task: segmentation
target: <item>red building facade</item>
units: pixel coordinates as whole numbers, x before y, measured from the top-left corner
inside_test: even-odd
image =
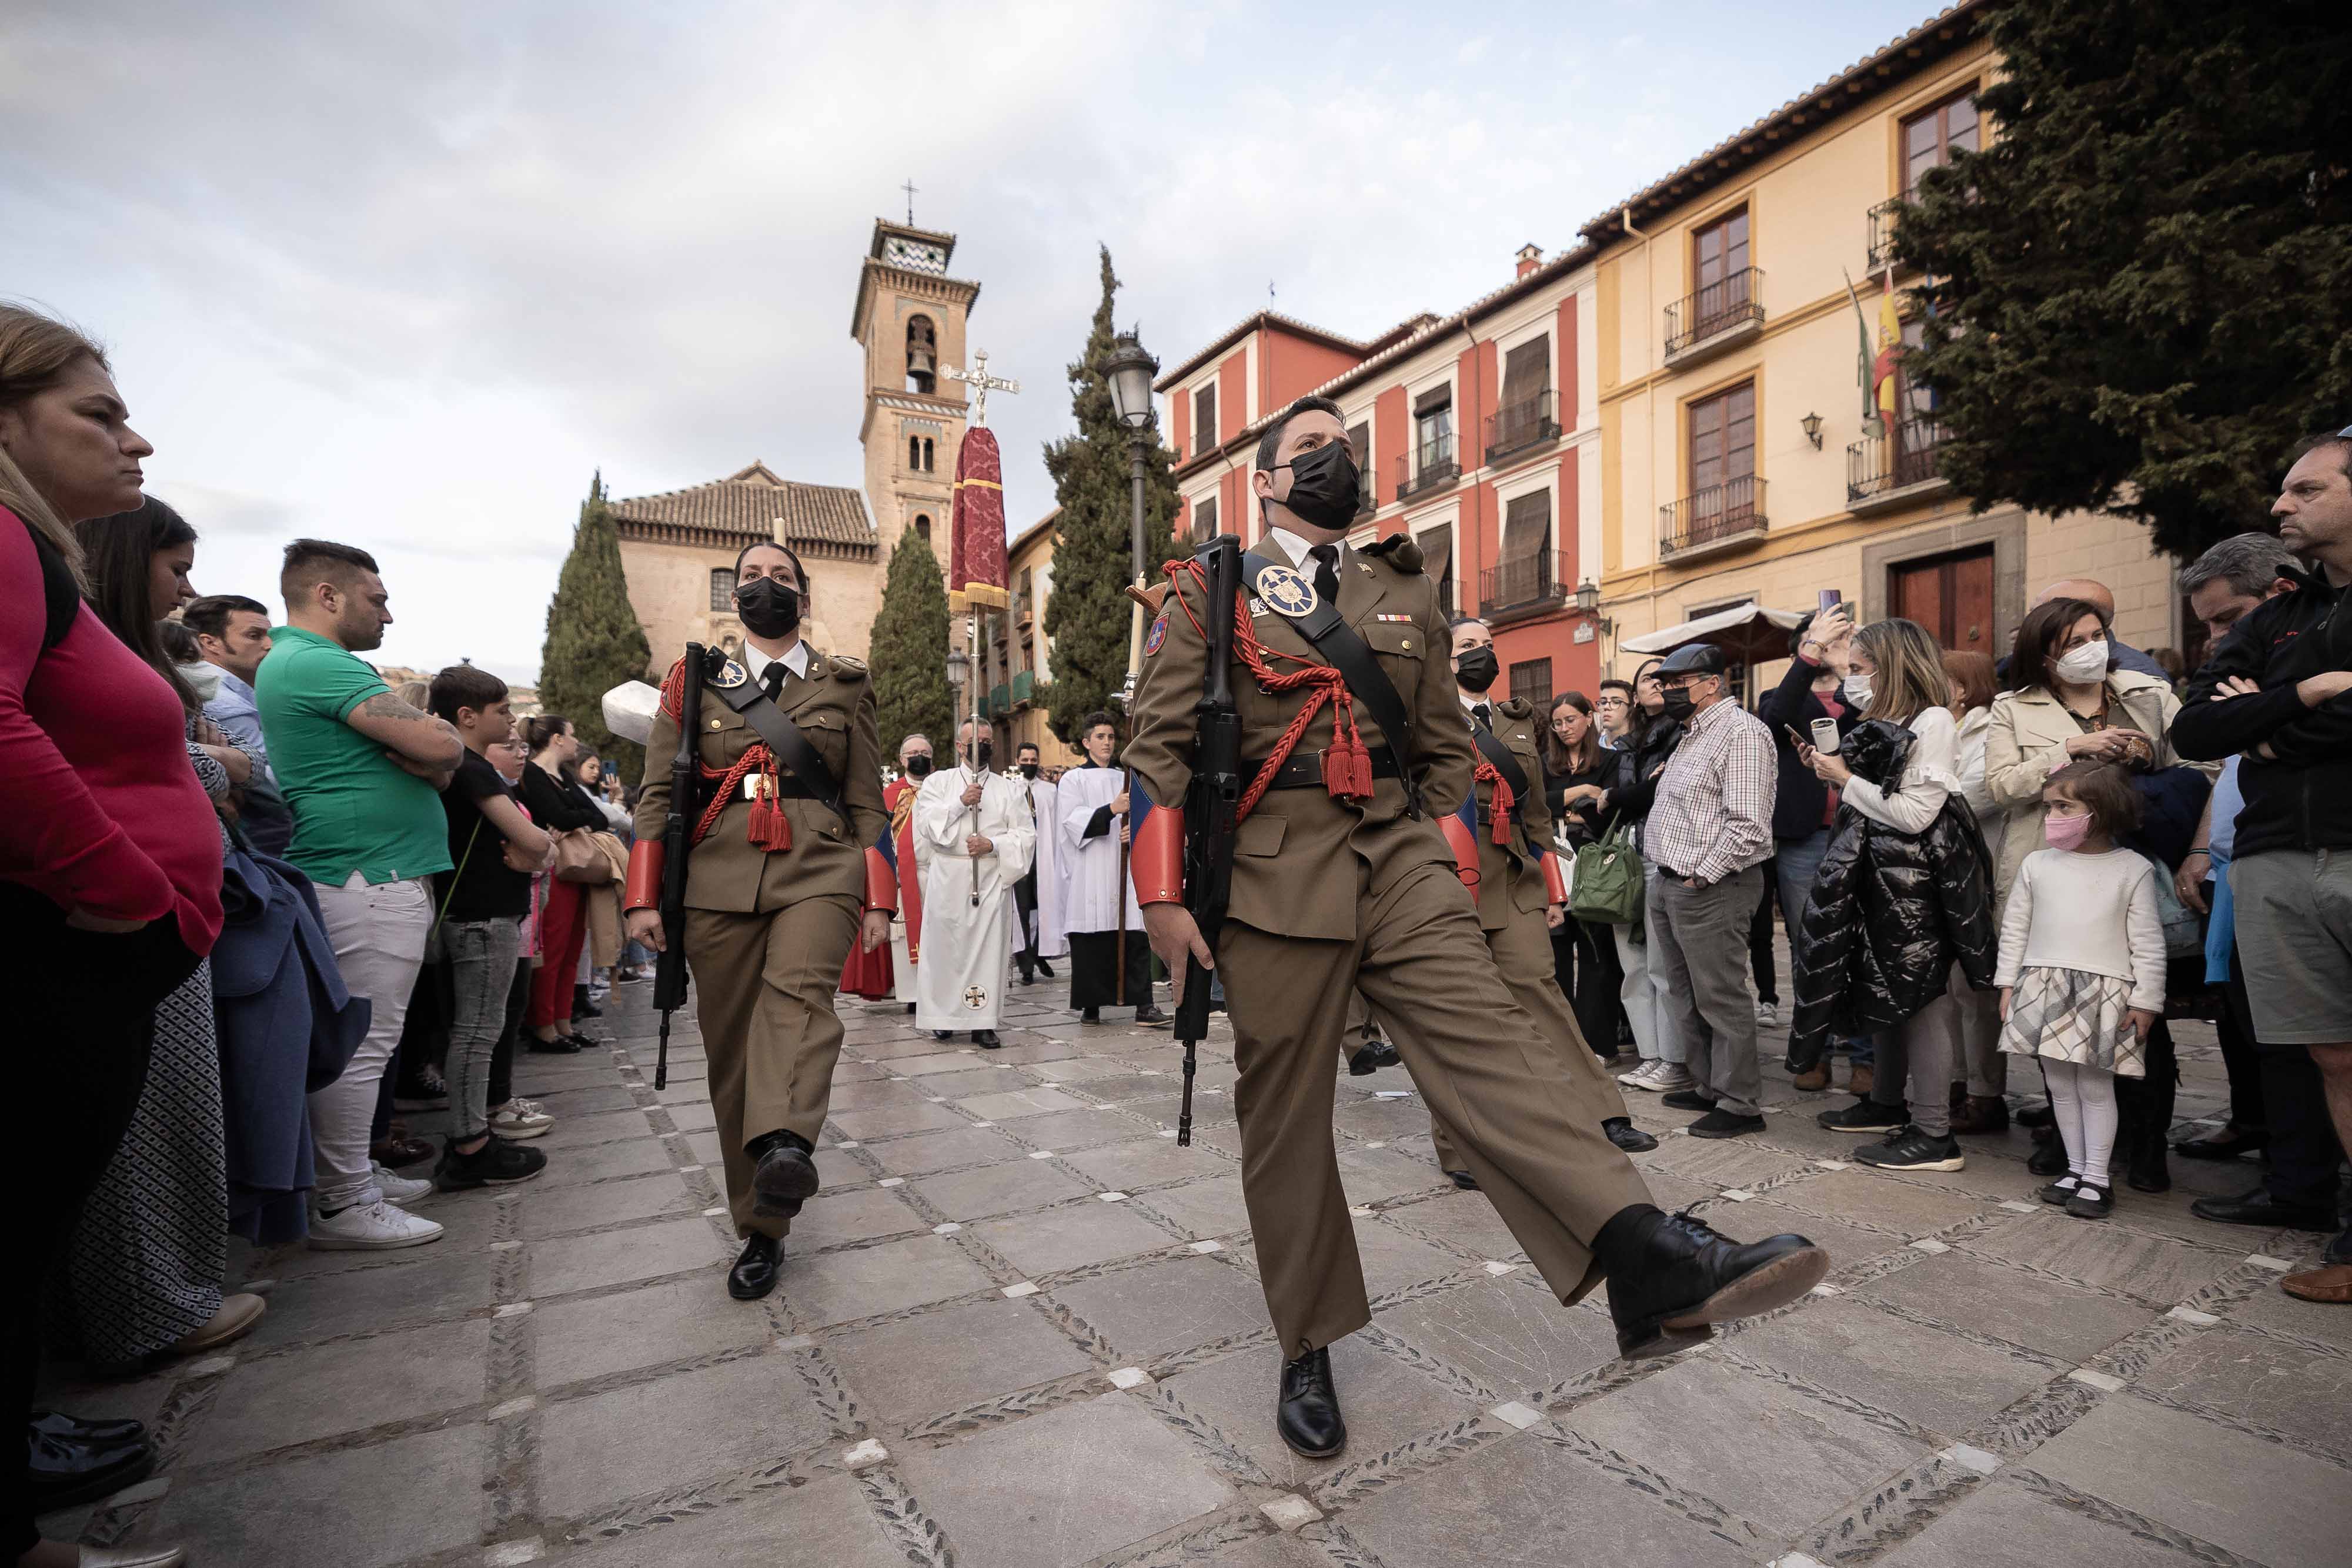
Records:
[[[1514,281],[1449,317],[1414,316],[1371,340],[1357,341],[1270,311],[1255,314],[1161,375],[1162,426],[1177,454],[1177,546],[1228,531],[1253,544],[1263,529],[1248,483],[1257,443],[1273,416],[1298,396],[1315,392],[1339,402],[1365,478],[1355,542],[1406,532],[1418,541],[1450,614],[1475,615],[1490,622],[1511,695],[1539,701],[1572,688],[1591,695],[1601,674],[1594,616],[1577,608],[1577,586],[1598,575],[1601,469],[1596,394],[1593,247],[1585,246],[1546,263],[1533,246],[1521,251]]]

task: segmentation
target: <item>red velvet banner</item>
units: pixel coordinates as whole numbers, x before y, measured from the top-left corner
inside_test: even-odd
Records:
[[[948,582],[951,610],[960,613],[971,604],[989,609],[1005,608],[1010,602],[1000,453],[992,433],[983,425],[967,430],[959,455],[953,492],[950,557]]]

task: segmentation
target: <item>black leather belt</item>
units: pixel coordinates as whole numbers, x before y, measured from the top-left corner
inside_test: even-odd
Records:
[[[1321,751],[1294,753],[1276,773],[1268,789],[1281,789],[1324,786]],[[1372,779],[1402,779],[1402,773],[1392,748],[1383,745],[1371,748],[1370,760]],[[1244,762],[1244,792],[1253,787],[1265,766],[1265,759]]]
[[[820,799],[795,775],[787,770],[780,770],[772,794],[782,798]],[[764,774],[756,769],[745,775],[743,779],[735,787],[734,795],[736,799],[749,799],[752,788],[765,788]],[[703,788],[706,793],[723,780],[725,773],[705,774]]]

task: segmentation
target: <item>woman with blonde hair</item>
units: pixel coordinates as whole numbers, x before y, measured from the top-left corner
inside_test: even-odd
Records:
[[[1959,735],[1939,645],[1924,626],[1894,618],[1863,627],[1854,633],[1845,691],[1865,704],[1863,720],[1832,754],[1801,745],[1800,757],[1823,782],[1841,790],[1838,822],[1808,904],[1795,953],[1799,1009],[1790,1056],[1819,1055],[1831,1032],[1876,1032],[1877,1069],[1870,1094],[1819,1118],[1832,1131],[1885,1134],[1885,1143],[1857,1151],[1860,1163],[1897,1170],[1959,1170],[1966,1162],[1949,1127],[1949,1092],[1954,1065],[1953,987],[1990,985],[1996,948],[1988,860],[1959,777]]]

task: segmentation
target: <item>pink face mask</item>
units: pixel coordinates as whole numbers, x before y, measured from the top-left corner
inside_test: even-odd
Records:
[[[2078,851],[2086,840],[2093,821],[2092,816],[2084,814],[2064,816],[2046,814],[2043,824],[2046,842],[2052,848],[2067,852]]]

